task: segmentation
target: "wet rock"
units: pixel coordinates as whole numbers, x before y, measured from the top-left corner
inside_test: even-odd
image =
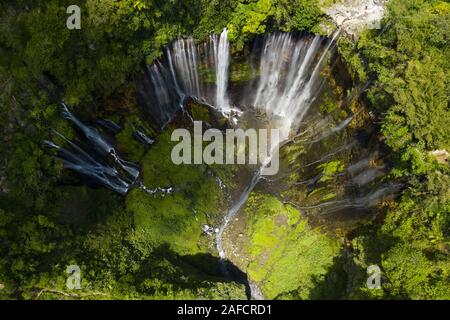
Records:
[[[138,141],[144,145],[147,146],[152,146],[156,141],[153,139],[147,136],[142,128],[138,128],[133,134],[133,137]]]
[[[97,124],[111,132],[111,133],[116,134],[122,130],[123,128],[119,125],[112,121],[107,119],[100,119],[96,120],[96,122]]]
[[[206,225],[203,225],[201,229],[202,229],[203,234],[205,234],[211,236],[215,233],[218,233],[219,231],[219,229],[217,228],[215,228],[205,224]]]

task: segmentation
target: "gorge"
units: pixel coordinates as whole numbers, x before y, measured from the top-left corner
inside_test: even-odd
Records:
[[[369,211],[400,190],[400,185],[390,183],[378,186],[386,170],[382,164],[373,165],[367,160],[358,160],[362,151],[351,151],[362,147],[357,137],[359,128],[348,129],[361,114],[366,113],[363,106],[351,111],[348,106],[354,101],[358,101],[358,96],[344,98],[332,111],[323,113],[319,107],[334,90],[330,71],[336,56],[335,46],[340,33],[338,28],[329,38],[307,34],[275,33],[254,41],[252,51],[244,58],[253,63],[250,79],[236,86],[234,82],[229,83],[230,65],[233,61],[227,36],[228,32],[225,28],[220,35],[211,35],[206,43],[197,43],[191,38],[179,39],[165,49],[165,57],[148,66],[145,80],[139,92],[144,109],[159,125],[162,131],[180,115],[187,120],[188,127],[194,128],[194,135],[198,134],[190,105],[195,102],[199,108],[215,110],[217,117],[222,117],[227,123],[220,128],[225,135],[225,127],[248,129],[254,126],[271,129],[280,129],[281,135],[278,141],[272,141],[273,148],[282,149],[258,164],[248,167],[250,179],[236,182],[243,187],[241,194],[232,197],[213,238],[224,276],[233,278],[228,271],[228,250],[233,250],[235,245],[229,235],[228,227],[237,228],[234,223],[238,216],[245,220],[242,211],[249,197],[260,183],[269,185],[270,193],[280,197],[282,191],[277,184],[284,180],[283,191],[288,186],[306,186],[305,194],[311,193],[310,189],[321,192],[319,186],[328,184],[327,189],[338,181],[343,186],[349,183],[349,191],[342,190],[335,194],[325,194],[313,200],[288,200],[306,216],[311,210],[314,217],[340,212],[346,217],[345,209],[351,208],[354,216],[358,210]],[[140,174],[137,165],[122,160],[116,151],[96,129],[83,125],[63,104],[63,116],[73,122],[98,152],[103,155],[112,155],[113,162],[119,166],[119,170],[96,163],[91,156],[69,141],[72,146],[93,165],[75,159],[80,159],[48,141],[49,146],[56,148],[65,160],[65,167],[95,178],[97,182],[123,195],[127,194],[132,186],[140,187],[151,196],[168,190],[169,200],[172,188],[166,189],[158,185],[151,191],[136,179]],[[280,157],[284,163],[284,171],[263,181],[262,169],[269,165],[273,156]],[[265,296],[253,277],[248,277],[247,287],[253,299],[261,299]],[[293,146],[304,148],[302,152],[286,162],[285,157],[289,155],[289,148]],[[316,177],[308,177],[323,166],[324,172]],[[242,263],[231,258],[232,262],[245,269]],[[121,177],[118,171],[122,171],[129,177]],[[328,166],[337,166],[328,173]],[[314,159],[318,159],[304,163],[303,159]],[[368,148],[367,153],[379,152]],[[341,153],[346,154],[346,158],[340,158]]]
[[[389,299],[449,299],[450,242],[449,187],[449,28],[450,6],[446,0],[175,0],[78,0],[81,30],[66,28],[66,1],[47,0],[0,3],[0,108],[2,137],[0,167],[0,299],[125,299],[224,300]],[[66,286],[69,269],[81,274],[77,292]],[[377,286],[368,285],[369,272],[376,280]]]

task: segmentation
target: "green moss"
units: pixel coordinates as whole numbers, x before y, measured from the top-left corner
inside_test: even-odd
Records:
[[[236,83],[249,81],[255,77],[255,75],[251,66],[248,62],[244,61],[233,61],[231,65],[230,66],[230,82]]]
[[[210,114],[209,113],[209,109],[206,107],[196,103],[192,103],[189,105],[190,109],[192,118],[196,121],[210,122],[211,120]]]
[[[338,104],[330,98],[329,94],[326,94],[324,98],[324,100],[320,107],[320,111],[323,113],[331,113],[337,109],[338,108]]]
[[[137,126],[141,126],[150,136],[154,134],[152,129],[136,116],[133,115],[126,118],[124,124],[123,130],[116,135],[117,146],[120,153],[124,158],[130,161],[135,162],[140,162],[140,161],[146,152],[147,148],[133,137],[133,133],[135,132]]]
[[[326,195],[322,197],[322,201],[327,201],[332,199],[336,197],[336,194],[334,193],[330,193],[326,194]]]
[[[333,264],[333,259],[339,254],[339,246],[336,241],[331,239],[317,230],[311,229],[308,225],[307,220],[301,217],[300,212],[294,208],[283,204],[276,197],[262,194],[255,193],[250,196],[244,212],[248,215],[248,220],[246,233],[250,240],[247,250],[250,260],[247,271],[250,279],[257,282],[265,295],[267,299],[282,298],[306,299],[311,296],[313,290],[320,281],[324,279],[326,274]]]
[[[230,65],[229,72],[229,81],[233,83],[245,82],[250,80],[254,78],[255,74],[250,64],[246,61],[233,60]],[[208,67],[202,64],[199,71],[203,82],[207,84],[216,84],[216,71],[214,67]]]
[[[199,69],[200,75],[203,82],[207,84],[214,84],[216,81],[216,71],[214,67],[209,67],[205,65],[201,65]]]
[[[187,254],[197,253],[205,249],[198,246],[201,235],[201,226],[206,223],[217,223],[224,212],[225,206],[225,197],[216,180],[213,170],[205,165],[175,165],[170,158],[172,147],[177,143],[170,141],[171,130],[168,129],[158,137],[158,141],[142,159],[144,183],[148,188],[165,187],[176,187],[176,192],[163,198],[157,195],[152,196],[141,190],[134,190],[127,197],[126,201],[128,210],[134,215],[137,232],[144,232],[150,242],[157,244],[167,243],[176,253]]]
[[[336,174],[343,172],[344,168],[344,164],[341,161],[337,160],[335,161],[331,161],[318,166],[318,168],[322,170],[322,176],[319,181],[321,182],[325,182],[333,179]]]

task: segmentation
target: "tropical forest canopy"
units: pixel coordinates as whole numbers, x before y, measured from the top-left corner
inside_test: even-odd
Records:
[[[175,299],[246,299],[244,285],[221,276],[217,260],[195,224],[221,218],[213,216],[224,203],[225,195],[208,173],[211,169],[226,180],[233,168],[179,168],[167,160],[172,146],[168,130],[158,132],[144,118],[135,97],[145,66],[160,58],[166,45],[178,38],[192,35],[198,43],[228,28],[232,55],[245,55],[248,43],[262,35],[276,31],[326,34],[321,26],[328,19],[322,8],[334,1],[279,0],[80,0],[81,30],[66,29],[66,8],[74,2],[64,0],[2,1],[0,11],[0,102],[2,141],[0,145],[0,267],[0,297],[19,299],[56,298]],[[245,207],[248,231],[256,240],[247,247],[250,257],[257,257],[261,249],[278,250],[269,230],[273,230],[273,212],[279,212],[288,222],[276,232],[284,233],[296,227],[282,243],[286,253],[277,260],[280,271],[270,273],[257,258],[249,259],[247,273],[254,279],[266,279],[263,290],[268,298],[293,299],[399,299],[450,299],[450,176],[448,160],[436,157],[436,151],[450,151],[450,2],[446,0],[390,0],[380,30],[366,30],[356,40],[343,35],[338,41],[338,53],[354,84],[367,86],[361,98],[368,110],[380,121],[377,133],[391,169],[386,179],[402,181],[404,188],[395,200],[382,208],[376,218],[362,223],[341,235],[309,225],[296,209],[273,195],[253,193]],[[170,198],[152,198],[135,189],[124,197],[107,190],[79,183],[79,178],[63,169],[62,163],[41,146],[54,129],[73,139],[77,134],[60,115],[60,101],[65,101],[83,119],[106,117],[123,121],[125,130],[116,136],[118,148],[131,160],[143,164],[144,182],[151,186],[175,184],[183,191]],[[135,122],[156,135],[159,142],[148,151],[129,137]],[[79,265],[82,271],[82,290],[65,297],[67,265]],[[382,271],[383,289],[369,290],[366,285],[368,265],[379,265]],[[343,170],[340,163],[329,163],[320,168],[326,177]],[[288,279],[280,272],[284,270],[296,276]],[[194,109],[194,116],[203,118],[203,111]],[[304,251],[312,243],[317,244],[313,251]]]

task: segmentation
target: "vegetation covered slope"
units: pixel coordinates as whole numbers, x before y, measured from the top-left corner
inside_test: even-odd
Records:
[[[321,229],[314,229],[309,226],[308,222],[297,209],[289,205],[285,205],[275,196],[256,191],[251,194],[239,219],[238,223],[243,225],[241,232],[237,237],[232,235],[228,237],[232,243],[226,245],[230,247],[226,252],[232,252],[231,260],[247,273],[250,280],[258,284],[266,299],[305,299],[330,298],[333,294],[332,290],[320,291],[329,283],[337,287],[335,292],[339,291],[342,282],[325,279],[339,257],[341,249],[338,241],[328,236]],[[237,229],[234,225],[229,229]]]
[[[342,53],[353,68],[354,76],[362,82],[370,81],[367,99],[374,112],[382,120],[381,132],[391,150],[391,162],[395,165],[390,175],[405,182],[406,188],[394,209],[388,211],[383,223],[378,229],[360,230],[354,241],[359,256],[364,262],[372,261],[380,264],[387,282],[386,291],[379,297],[422,298],[429,299],[433,298],[450,299],[450,181],[448,160],[438,158],[432,153],[437,150],[449,151],[450,137],[450,64],[450,3],[446,1],[407,0],[403,1],[393,0],[388,5],[389,15],[383,23],[382,29],[365,33],[355,49],[349,42],[341,44]]]

